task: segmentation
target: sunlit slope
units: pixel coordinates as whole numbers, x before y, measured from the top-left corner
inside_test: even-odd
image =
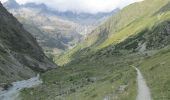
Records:
[[[74,59],[79,58],[83,56],[89,55],[90,53],[94,53],[99,50],[107,47],[111,45],[115,45],[129,38],[129,37],[133,37],[137,35],[143,31],[147,29],[152,30],[153,27],[169,19],[170,18],[169,7],[169,0],[145,0],[145,1],[132,4],[127,7],[126,7],[115,15],[113,16],[95,30],[87,37],[83,43],[81,43],[76,47],[72,50],[59,57],[56,58],[56,63],[61,64],[59,65],[65,64],[69,62]]]

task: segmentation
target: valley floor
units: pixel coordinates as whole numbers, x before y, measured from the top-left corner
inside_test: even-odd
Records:
[[[127,56],[124,58],[116,56],[117,57],[114,56],[106,57],[94,60],[84,59],[83,61],[79,61],[60,68],[56,70],[49,71],[42,75],[42,78],[44,82],[45,83],[36,88],[29,89],[25,89],[23,90],[21,96],[25,99],[23,100],[28,100],[28,99],[25,98],[29,98],[29,100],[81,100],[99,100],[107,98],[110,98],[110,100],[135,100],[137,94],[136,77],[136,71],[130,66],[131,62],[137,62],[138,54],[130,55],[132,56]],[[91,58],[89,59],[93,59],[95,58]],[[82,63],[77,63],[80,62]]]
[[[170,67],[167,67],[170,65],[169,61],[170,53],[170,47],[163,49],[159,52],[151,56],[147,55],[135,54],[129,54],[123,57],[107,56],[107,57],[94,60],[88,60],[95,58],[84,59],[83,61],[79,61],[60,68],[56,70],[49,71],[43,74],[42,77],[44,83],[36,88],[26,89],[22,90],[21,97],[25,99],[22,100],[33,100],[99,100],[103,99],[118,100],[135,100],[140,97],[140,96],[147,95],[147,100],[150,100],[151,96],[149,95],[151,91],[152,100],[169,100],[170,96],[169,95],[169,85],[170,79],[168,78],[170,75],[169,73]],[[138,84],[136,80],[137,75],[135,70],[130,65],[138,66],[141,71],[137,70],[138,74]],[[144,82],[143,77],[145,77],[146,82]],[[139,91],[137,88],[137,83],[139,86]],[[142,77],[141,72],[144,76]],[[146,83],[148,86],[147,88]]]
[[[12,90],[14,89],[18,91],[21,90],[20,98],[21,96],[23,100],[103,100],[144,100],[169,100],[170,96],[169,95],[169,84],[170,80],[169,78],[170,74],[169,73],[170,67],[167,67],[170,65],[169,61],[170,53],[170,46],[161,50],[157,53],[153,55],[144,55],[132,53],[133,54],[124,55],[124,57],[107,56],[106,58],[103,58],[89,61],[89,59],[84,59],[83,61],[79,61],[80,63],[76,62],[59,68],[54,70],[49,71],[41,75],[42,81],[43,79],[43,83],[37,87],[28,89],[22,89],[28,86],[31,87],[31,86],[22,84],[20,89],[16,83],[16,87],[9,89]],[[139,66],[139,69],[134,70],[130,65]],[[6,94],[10,94],[7,91]],[[90,58],[93,59],[95,58]],[[136,80],[137,77],[137,82]],[[138,84],[138,89],[137,87]]]

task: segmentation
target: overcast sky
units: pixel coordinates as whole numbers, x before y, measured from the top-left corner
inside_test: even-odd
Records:
[[[60,11],[66,11],[68,10],[78,12],[87,12],[91,13],[104,12],[109,12],[116,8],[121,8],[135,2],[142,1],[140,0],[16,0],[19,4],[23,4],[28,2],[45,3],[51,7],[56,9]],[[6,0],[0,0],[0,1],[4,2],[8,0]]]

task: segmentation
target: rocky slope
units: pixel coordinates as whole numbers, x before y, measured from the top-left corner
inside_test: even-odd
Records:
[[[21,5],[20,5],[14,0],[9,0],[3,4],[21,23],[22,23],[27,31],[28,31],[38,39],[38,43],[39,43],[42,48],[43,46],[44,51],[48,54],[52,53],[54,56],[54,54],[58,54],[71,48],[72,48],[78,43],[83,40],[86,35],[87,35],[101,23],[110,16],[116,12],[120,10],[118,9],[114,10],[113,12],[105,13],[92,14],[84,13],[74,13],[70,11],[64,12],[60,12],[53,9],[42,3],[43,4],[28,3]]]
[[[37,43],[35,38],[28,32],[23,28],[22,24],[19,23],[16,18],[14,18],[12,14],[8,13],[8,11],[4,8],[2,4],[0,4],[0,49],[0,79],[1,79],[0,83],[4,83],[22,79],[25,78],[29,78],[33,76],[38,72],[42,72],[49,69],[54,68],[57,66],[47,58],[43,52],[41,48]]]
[[[40,45],[45,51],[50,50],[54,51],[58,49],[59,50],[63,51],[67,50],[71,47],[74,46],[81,40],[82,36],[82,35],[78,33],[82,30],[76,30],[80,28],[81,28],[81,26],[75,23],[69,21],[63,20],[55,16],[40,14],[39,11],[37,13],[35,9],[33,10],[25,8],[21,8],[18,10],[11,11],[24,26],[24,28],[35,36],[38,41],[38,42]]]
[[[46,51],[50,51],[55,52],[56,50],[61,51],[61,52],[69,49],[69,47],[71,47],[78,43],[81,39],[82,37],[83,36],[79,33],[83,31],[81,30],[77,30],[83,28],[82,26],[76,23],[69,21],[61,19],[60,18],[55,16],[42,13],[41,12],[39,9],[40,8],[28,8],[22,7],[24,8],[14,9],[8,9],[24,26],[25,29],[31,33],[32,33],[33,36],[37,38],[38,42],[42,48]]]
[[[52,53],[52,55],[62,53],[62,52],[74,47],[76,45],[86,37],[93,30],[101,23],[107,19],[110,16],[115,13],[119,11],[119,9],[116,9],[111,12],[107,13],[99,13],[95,14],[83,13],[74,13],[70,11],[62,12],[57,11],[53,9],[42,3],[43,4],[28,3],[21,5],[20,5],[14,0],[9,0],[3,4],[24,26],[24,28],[37,38],[38,42],[43,49],[48,54]]]

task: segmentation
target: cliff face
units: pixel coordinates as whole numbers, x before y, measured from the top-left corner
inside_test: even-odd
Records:
[[[18,79],[27,78],[31,77],[31,76],[35,75],[36,72],[42,72],[51,68],[55,68],[57,66],[47,58],[38,44],[35,39],[36,38],[33,38],[31,34],[24,30],[23,25],[18,22],[16,18],[14,18],[12,14],[8,13],[1,3],[0,4],[0,79],[1,79],[0,83],[8,81],[14,81]]]

